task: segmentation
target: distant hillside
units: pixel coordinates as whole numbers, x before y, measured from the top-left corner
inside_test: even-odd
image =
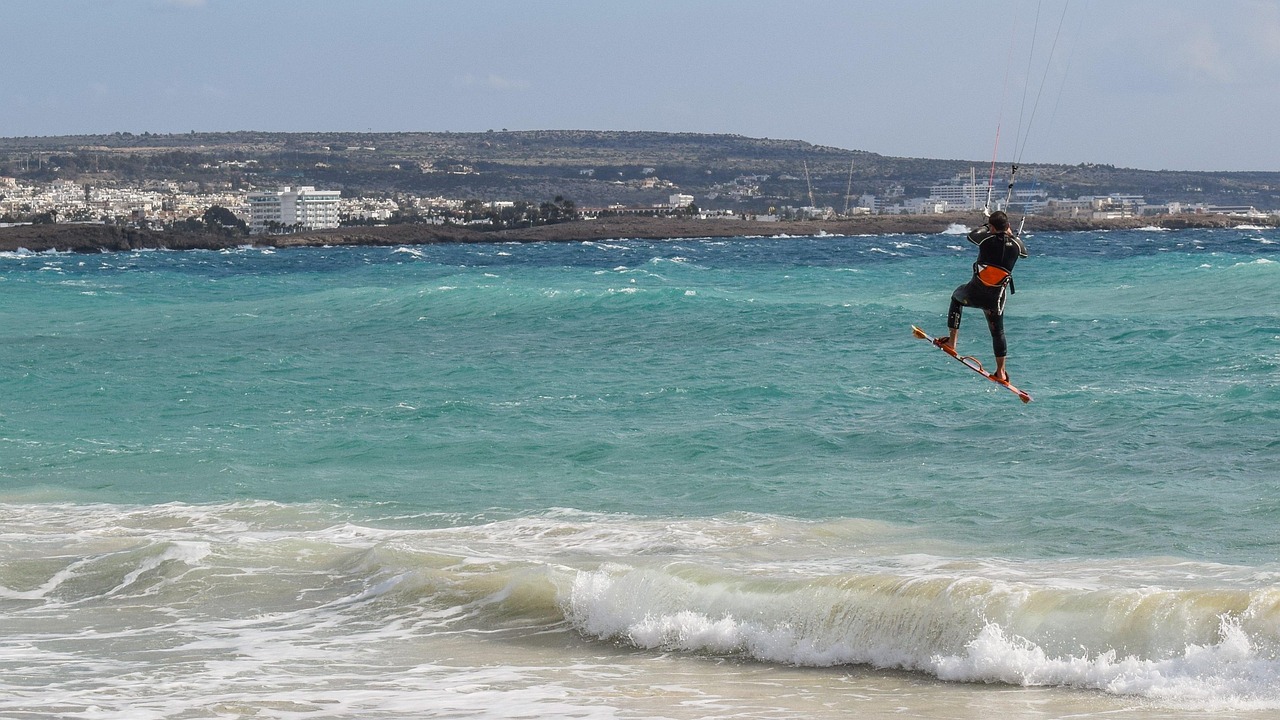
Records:
[[[773,205],[809,205],[810,184],[816,204],[844,208],[847,189],[854,198],[864,193],[883,196],[893,185],[903,186],[908,196],[927,194],[925,187],[976,167],[979,177],[989,169],[985,161],[900,158],[788,140],[710,134],[590,131],[493,131],[481,133],[272,133],[246,131],[171,135],[116,133],[109,135],[0,138],[0,175],[32,180],[65,179],[88,183],[135,183],[151,180],[169,180],[235,188],[304,183],[351,194],[400,192],[482,200],[511,199],[544,200],[561,194],[583,207],[620,203],[640,206],[664,201],[675,191],[694,195],[699,205],[757,211]],[[1240,172],[1236,173],[1149,171],[1100,165],[1022,165],[1018,179],[1036,183],[1057,198],[1124,192],[1144,195],[1150,203],[1175,201],[1280,208],[1280,172]],[[742,176],[758,176],[750,197],[732,198],[726,191]],[[1007,177],[1008,167],[998,167],[998,174]]]

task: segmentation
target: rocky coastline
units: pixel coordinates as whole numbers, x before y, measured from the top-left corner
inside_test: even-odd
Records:
[[[100,225],[74,224],[26,225],[0,228],[0,251],[61,252],[91,253],[151,249],[186,250],[216,250],[250,245],[266,247],[389,246],[452,243],[586,241],[616,239],[643,239],[716,238],[750,236],[781,236],[939,234],[954,224],[977,225],[981,215],[879,215],[837,220],[764,222],[751,220],[636,217],[610,217],[525,228],[486,231],[464,226],[420,225],[397,225],[341,228],[284,235],[250,237],[180,231],[169,232]],[[1280,221],[1273,218],[1261,221],[1220,215],[1194,215],[1188,214],[1114,220],[1089,220],[1037,217],[1028,218],[1027,231],[1071,231],[1116,230],[1155,227],[1170,229],[1229,228],[1244,224],[1278,226]]]

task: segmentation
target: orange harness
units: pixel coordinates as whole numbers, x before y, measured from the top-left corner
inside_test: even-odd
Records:
[[[989,287],[1002,287],[1011,282],[1011,273],[1006,269],[993,265],[984,265],[975,263],[974,268],[974,274],[983,284]]]

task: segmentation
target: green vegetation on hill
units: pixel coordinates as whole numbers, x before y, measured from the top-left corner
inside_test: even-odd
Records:
[[[476,133],[293,133],[241,132],[0,138],[0,175],[27,181],[73,180],[77,182],[133,184],[161,180],[196,184],[206,188],[238,188],[304,184],[343,190],[347,195],[408,193],[483,200],[525,200],[561,196],[572,198],[580,207],[659,204],[676,191],[694,195],[701,206],[756,212],[772,206],[809,204],[810,185],[817,205],[843,209],[848,193],[882,195],[898,185],[910,196],[925,195],[927,186],[975,168],[984,173],[984,161],[899,158],[790,140],[686,133],[583,131],[501,131]],[[1124,193],[1143,194],[1149,203],[1179,202],[1280,208],[1280,172],[1198,172],[1150,171],[1099,165],[1022,165],[1017,176],[1021,182],[1034,182],[1054,197]],[[753,175],[751,193],[729,193]]]

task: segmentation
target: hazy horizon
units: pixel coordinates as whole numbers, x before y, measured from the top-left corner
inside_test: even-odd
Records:
[[[981,0],[963,4],[929,0],[884,4],[808,0],[784,5],[764,0],[655,1],[641,5],[600,5],[581,0],[448,2],[429,0],[316,0],[304,6],[243,0],[17,0],[6,4],[11,67],[0,82],[7,101],[0,109],[0,135],[10,137],[153,132],[480,132],[503,129],[685,132],[785,139],[897,157],[1074,165],[1092,163],[1147,170],[1280,171],[1280,151],[1271,126],[1280,104],[1280,2],[1236,0],[1207,9],[1192,0],[1131,0],[1107,5],[1069,0]]]

